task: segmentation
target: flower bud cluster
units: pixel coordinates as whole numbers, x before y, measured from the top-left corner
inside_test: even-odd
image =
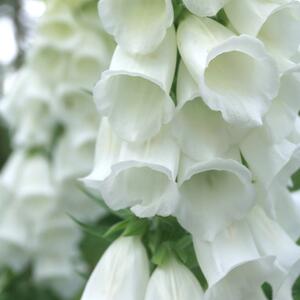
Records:
[[[13,151],[0,176],[0,267],[10,267],[16,272],[20,272],[31,265],[35,281],[52,288],[64,298],[68,298],[77,293],[84,283],[79,273],[86,269],[80,256],[79,243],[82,237],[80,230],[68,214],[83,221],[93,221],[105,214],[78,187],[78,178],[87,174],[92,166],[94,153],[94,146],[100,119],[94,108],[94,104],[89,92],[103,69],[108,68],[115,42],[102,30],[97,13],[95,13],[96,1],[80,1],[72,2],[51,0],[48,4],[47,11],[40,21],[31,51],[7,94],[1,103],[1,112],[12,132],[12,144]]]
[[[199,264],[209,284],[204,299],[215,300],[265,299],[260,286],[266,281],[272,286],[275,298],[281,299],[283,292],[292,293],[285,285],[299,270],[300,249],[295,242],[300,237],[300,194],[290,192],[291,176],[300,166],[299,104],[300,88],[299,48],[300,42],[300,2],[291,0],[197,0],[172,1],[168,0],[99,0],[99,13],[105,30],[115,38],[117,45],[108,69],[104,71],[94,89],[94,99],[101,116],[101,123],[97,138],[96,153],[93,171],[85,179],[86,185],[100,192],[108,206],[114,210],[128,208],[139,217],[167,216],[173,215],[192,236]],[[118,292],[131,299],[201,299],[200,293],[196,296],[180,294],[183,288],[174,272],[180,268],[174,262],[163,270],[154,271],[145,296],[135,295],[135,287],[130,274],[116,274],[123,286],[106,284],[105,279],[113,281],[114,271],[110,272],[101,264],[109,265],[105,257],[98,263],[101,275],[97,280],[92,276],[90,285],[103,284],[98,295],[101,299],[119,299]],[[88,285],[84,300],[92,300],[97,298],[93,288]],[[180,276],[189,277],[184,270]],[[127,263],[132,262],[128,253]]]

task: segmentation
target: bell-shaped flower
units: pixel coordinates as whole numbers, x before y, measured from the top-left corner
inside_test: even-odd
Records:
[[[5,164],[1,171],[0,178],[0,189],[1,193],[0,204],[0,220],[5,213],[8,207],[13,203],[12,199],[15,191],[18,184],[18,177],[22,169],[24,162],[26,159],[26,155],[24,151],[20,150],[16,150],[12,152],[12,153]]]
[[[240,145],[241,151],[254,175],[254,179],[259,181],[265,188],[269,188],[277,179],[275,178],[281,178],[286,181],[288,181],[290,176],[299,168],[299,153],[299,147],[293,143],[286,139],[284,139],[279,142],[275,143],[266,135],[264,131],[260,129],[261,130],[255,130],[244,139]]]
[[[177,209],[174,213],[183,227],[194,235],[205,240],[213,240],[218,232],[235,221],[244,217],[252,207],[254,202],[254,192],[251,180],[251,174],[248,169],[236,160],[231,158],[217,158],[206,161],[195,162],[182,155],[178,174],[179,198]]]
[[[112,127],[117,134],[123,139],[130,141],[144,141],[152,137],[158,133],[162,125],[169,122],[173,116],[174,108],[174,104],[169,94],[173,79],[176,61],[176,42],[174,29],[173,27],[168,30],[166,37],[156,51],[148,55],[131,55],[124,51],[118,46],[115,51],[109,70],[104,72],[101,79],[97,84],[94,91],[95,101],[99,110],[103,115],[108,117]]]
[[[225,10],[228,17],[231,23],[238,32],[258,37],[264,43],[267,48],[279,62],[281,69],[285,69],[294,64],[288,61],[297,53],[300,42],[300,34],[299,30],[300,22],[300,5],[299,1],[282,1],[270,0],[266,1],[262,0],[247,0],[243,1],[233,0],[226,5]]]
[[[278,290],[274,293],[273,298],[275,300],[294,300],[293,291],[293,287],[297,279],[300,275],[300,260],[293,268],[287,277]]]
[[[182,264],[178,262],[175,258],[171,257],[161,266],[157,267],[151,276],[147,288],[146,293],[145,300],[188,300],[186,299],[200,300],[204,299],[203,296],[203,292],[199,282],[193,273],[186,267]]]
[[[93,166],[95,142],[95,138],[91,138],[87,139],[87,135],[79,139],[79,137],[82,133],[73,132],[65,131],[62,137],[58,141],[53,153],[53,171],[55,179],[59,182],[80,177],[85,176],[89,173]],[[72,149],[72,152],[67,150]]]
[[[144,299],[146,289],[149,278],[149,263],[145,248],[138,237],[121,237],[112,243],[101,258],[88,281],[82,296],[80,300],[95,300],[99,299],[108,300],[117,300],[121,299],[140,300]]]
[[[276,184],[274,184],[264,193],[264,197],[266,197],[267,203],[264,207],[269,216],[275,220],[287,233],[293,240],[297,241],[300,237],[300,204],[298,200],[299,196],[298,196],[297,192],[293,193],[289,191],[286,185],[276,181]]]
[[[246,219],[237,222],[231,225],[224,230],[211,242],[204,241],[197,235],[193,235],[194,245],[198,260],[200,266],[209,283],[209,287],[213,287],[217,283],[222,281],[229,273],[250,261],[254,261],[264,257],[274,257],[274,266],[278,271],[274,273],[274,277],[271,282],[275,287],[282,283],[284,279],[300,258],[300,249],[280,226],[275,222],[268,218],[261,208],[255,207],[247,217]]]
[[[35,42],[36,44],[45,42],[46,43],[48,42],[53,44],[60,49],[65,50],[74,48],[78,41],[78,36],[77,32],[78,28],[76,25],[76,23],[71,11],[68,6],[60,5],[59,9],[54,5],[50,5],[47,11],[43,16],[40,21],[38,25],[36,38]]]
[[[9,267],[18,272],[22,271],[25,267],[29,260],[31,252],[31,246],[28,242],[30,239],[30,231],[28,225],[25,220],[22,211],[15,202],[12,201],[15,199],[10,199],[11,203],[5,210],[2,214],[0,221],[0,267]]]
[[[79,86],[86,89],[91,90],[97,81],[100,77],[101,73],[108,68],[110,63],[111,59],[115,46],[114,42],[103,32],[99,30],[98,31],[92,30],[84,30],[80,28],[79,33],[78,31],[80,47],[74,49],[70,63],[70,72],[69,76],[71,82],[75,82]]]
[[[50,84],[54,84],[57,83],[57,80],[65,80],[65,73],[67,75],[70,58],[70,52],[66,50],[63,51],[57,47],[57,46],[47,42],[41,42],[38,47],[33,48],[33,50],[29,53],[27,62],[29,67],[36,72]]]
[[[178,143],[182,152],[183,152],[188,156],[198,161],[209,160],[221,156],[228,151],[233,141],[226,123],[219,112],[211,111],[205,104],[200,97],[198,87],[186,68],[182,61],[180,62],[177,80],[177,103],[176,112],[172,124],[172,132]]]
[[[231,1],[232,0],[183,0],[184,5],[194,14],[201,17],[209,16],[213,16],[217,14],[219,10],[223,8],[227,3]]]
[[[35,245],[35,254],[33,258],[33,279],[39,284],[45,285],[51,288],[64,298],[69,298],[74,296],[83,286],[83,280],[78,272],[83,271],[83,264],[79,259],[78,245],[80,241],[81,235],[80,229],[76,225],[71,219],[66,217],[65,212],[59,208],[54,211],[41,222],[37,231],[34,237]]]
[[[119,45],[125,50],[133,54],[147,54],[154,51],[159,45],[165,37],[167,29],[173,24],[173,18],[174,16],[172,2],[171,0],[157,0],[153,1],[143,0],[101,0],[99,3],[99,13],[104,27],[108,33],[112,34]]]
[[[33,226],[37,225],[41,219],[51,212],[56,203],[56,196],[57,196],[48,159],[42,155],[34,154],[28,156],[18,177],[18,185],[15,194],[16,200],[23,214],[23,217],[27,219]]]
[[[281,77],[280,86],[279,92],[277,96],[273,101],[271,106],[268,112],[265,116],[264,123],[264,128],[269,136],[273,139],[275,143],[282,140],[286,138],[291,134],[294,129],[296,120],[298,117],[298,112],[300,109],[300,104],[298,100],[298,96],[300,93],[300,66],[296,66],[283,73]]]
[[[206,104],[213,110],[220,111],[224,119],[228,122],[244,127],[254,127],[262,124],[262,118],[269,108],[274,97],[277,95],[279,86],[279,75],[276,64],[266,51],[262,43],[258,40],[252,37],[244,35],[236,36],[228,29],[214,20],[207,18],[199,18],[189,15],[179,24],[177,36],[179,50],[183,60],[187,68],[197,83],[201,97]]]
[[[276,270],[273,265],[274,257],[264,257],[259,259],[250,261],[238,266],[227,274],[223,279],[219,281],[214,285],[208,288],[205,294],[205,300],[221,300],[225,299],[236,300],[246,299],[253,300],[265,300],[266,298],[261,288],[262,284],[269,281],[273,279],[274,275],[274,270]]]
[[[112,131],[106,118],[103,118],[99,132],[96,148],[96,155],[93,172],[84,179],[85,185],[99,190],[108,206],[115,210],[131,207],[132,211],[139,216],[144,217],[154,216],[155,214],[164,215],[170,215],[176,206],[177,196],[177,189],[175,181],[177,175],[177,171],[179,158],[179,148],[173,140],[170,135],[167,128],[163,128],[161,132],[155,137],[142,144],[134,144],[123,141]]]
[[[98,112],[96,111],[94,103],[92,97],[86,92],[80,89],[72,84],[64,84],[57,88],[56,99],[53,106],[57,116],[65,125],[72,136],[74,143],[79,146],[90,141],[94,141],[97,135],[97,131],[99,126],[100,117]]]

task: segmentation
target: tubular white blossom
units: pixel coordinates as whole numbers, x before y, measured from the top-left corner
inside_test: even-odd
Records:
[[[258,40],[252,37],[244,35],[236,36],[229,30],[225,27],[213,20],[208,18],[198,18],[194,16],[187,16],[180,24],[178,30],[178,46],[183,60],[188,69],[199,86],[199,90],[204,102],[213,110],[220,111],[227,122],[237,124],[244,127],[254,127],[262,124],[262,118],[269,108],[274,97],[277,95],[279,86],[279,74],[275,63],[265,50],[262,43]]]
[[[198,236],[193,235],[195,249],[199,263],[211,287],[220,282],[231,272],[248,262],[257,260],[264,257],[274,257],[274,271],[274,278],[265,278],[276,287],[283,282],[284,279],[300,258],[300,249],[278,224],[267,217],[259,207],[255,207],[246,219],[235,223],[227,228],[221,233],[211,242],[202,241]]]
[[[43,221],[34,237],[36,242],[34,261],[33,272],[34,280],[38,283],[52,287],[57,293],[65,298],[69,298],[77,292],[79,287],[83,285],[83,280],[78,273],[83,268],[76,263],[79,259],[79,252],[77,246],[80,240],[81,234],[80,230],[72,220],[65,217],[64,211],[60,210],[55,210],[45,219]]]
[[[177,172],[179,156],[179,149],[169,135],[168,128],[163,128],[159,135],[143,144],[132,144],[123,141],[113,133],[108,123],[107,119],[103,118],[97,140],[95,164],[92,173],[83,180],[87,185],[100,190],[104,200],[111,208],[116,210],[129,207],[139,216],[168,215],[172,213],[177,201],[177,190],[175,182]]]
[[[118,46],[113,56],[110,69],[102,74],[102,78],[97,84],[94,91],[95,101],[100,112],[109,118],[112,127],[120,137],[128,141],[144,141],[152,137],[159,132],[162,125],[169,122],[173,116],[174,108],[174,104],[169,94],[173,79],[176,61],[176,45],[174,28],[172,27],[168,31],[164,40],[156,51],[146,56],[136,56],[128,54]]]
[[[212,159],[221,156],[228,151],[231,143],[231,138],[227,129],[227,124],[222,118],[221,114],[210,110],[203,102],[199,95],[199,91],[195,82],[192,78],[182,61],[179,66],[177,85],[177,98],[178,104],[176,110],[175,116],[172,122],[172,132],[178,143],[182,151],[188,156],[198,161],[203,161]]]
[[[225,10],[232,24],[238,32],[256,36],[263,41],[268,50],[278,59],[283,60],[282,67],[285,68],[294,63],[288,62],[297,52],[300,42],[300,34],[299,30],[300,22],[300,5],[299,1],[280,1],[270,0],[266,1],[260,0],[247,0],[243,1],[233,0],[226,5]]]
[[[173,23],[173,8],[171,0],[155,0],[151,1],[145,0],[101,0],[99,3],[99,12],[103,25],[107,32],[113,35],[120,46],[129,52],[136,54],[146,54],[152,52],[157,48],[164,38],[167,30]]]
[[[182,264],[178,262],[175,258],[169,258],[169,260],[161,266],[156,268],[151,277],[148,284],[146,293],[145,300],[185,300],[187,299],[200,300],[204,299],[202,289],[199,283],[193,273],[186,267]]]
[[[179,199],[177,208],[175,214],[182,226],[194,235],[205,240],[213,240],[219,231],[236,220],[244,217],[254,204],[254,192],[251,180],[251,174],[246,168],[237,161],[233,159],[217,158],[209,161],[199,162],[192,161],[185,157],[182,157],[178,176],[179,192]]]
[[[117,300],[121,299],[140,300],[144,299],[146,289],[149,278],[149,264],[145,248],[144,247],[138,237],[121,237],[112,243],[98,263],[91,276],[82,295],[81,300],[95,300],[99,299],[106,300]]]
[[[184,3],[187,8],[193,13],[201,17],[209,16],[213,16],[217,14],[220,9],[224,7],[227,3],[231,1],[232,0],[183,0]]]
[[[53,209],[55,205],[56,193],[52,176],[50,169],[49,161],[43,155],[34,155],[28,157],[24,164],[22,169],[17,179],[18,181],[18,185],[15,192],[15,196],[24,218],[26,218],[28,222],[32,222],[33,226],[36,226],[36,222],[42,219]]]
[[[210,300],[219,300],[226,299],[235,300],[246,299],[265,300],[266,298],[261,288],[261,286],[264,282],[268,282],[274,276],[273,272],[274,272],[273,262],[274,258],[270,257],[266,257],[251,261],[246,263],[239,266],[228,273],[228,275],[207,290],[205,295],[205,299]]]

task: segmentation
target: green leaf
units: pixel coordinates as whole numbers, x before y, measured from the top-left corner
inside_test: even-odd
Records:
[[[68,214],[71,219],[78,225],[82,228],[82,230],[89,234],[90,234],[98,238],[104,239],[104,230],[106,230],[106,228],[102,229],[96,226],[92,225],[86,224],[80,221],[74,217],[72,215]]]
[[[114,235],[121,232],[121,231],[125,230],[126,227],[129,221],[130,220],[125,220],[121,221],[115,224],[111,227],[108,230],[104,235],[104,237],[108,237],[109,236]]]
[[[171,247],[171,242],[167,241],[167,242],[162,243],[158,248],[156,252],[153,256],[151,260],[152,263],[158,266],[161,266],[165,264],[173,255],[172,246]]]
[[[295,300],[300,300],[300,277],[298,277],[298,278],[294,284],[292,288],[292,292],[293,298]]]
[[[268,300],[272,300],[273,298],[273,292],[272,287],[269,283],[265,282],[266,283],[263,283],[261,287],[264,293]]]
[[[130,220],[126,227],[125,231],[123,232],[123,236],[134,236],[138,235],[143,236],[146,232],[149,226],[149,223],[147,219],[143,218],[144,219],[135,218],[131,220]]]

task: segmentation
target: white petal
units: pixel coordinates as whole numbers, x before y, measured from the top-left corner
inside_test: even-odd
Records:
[[[140,300],[144,299],[145,292],[149,277],[149,265],[146,252],[142,244],[138,238],[134,237],[122,237],[117,240],[107,249],[94,270],[88,282],[81,298],[81,300],[95,300],[99,299],[108,300],[117,300],[121,299]]]
[[[195,235],[193,237],[194,246],[199,264],[210,286],[212,286],[226,276],[230,271],[247,262],[260,258],[260,256],[250,231],[249,225],[244,221],[239,221],[228,227],[216,236],[215,240],[212,242],[203,241],[199,236]]]
[[[118,44],[129,52],[136,53],[146,54],[154,51],[162,41],[166,33],[168,27],[172,26],[173,20],[173,8],[171,0],[155,0],[151,1],[143,0],[131,0],[127,1],[121,0],[101,0],[99,3],[99,13],[106,31],[114,36]]]
[[[220,230],[234,221],[243,218],[251,208],[253,204],[254,198],[253,188],[251,182],[251,174],[245,167],[235,160],[218,158],[208,161],[191,163],[184,156],[181,160],[181,166],[178,177],[180,198],[178,204],[175,214],[183,227],[193,234],[203,239],[211,241]]]
[[[297,1],[277,1],[247,0],[243,1],[235,0],[231,0],[225,8],[226,13],[232,24],[238,32],[252,35],[257,37],[262,40],[267,47],[273,54],[289,58],[296,54],[300,41],[300,34],[299,30],[300,22],[300,3]]]
[[[276,64],[267,53],[264,48],[262,43],[256,39],[246,35],[236,36],[227,29],[218,23],[208,18],[197,18],[193,16],[189,16],[180,23],[178,30],[178,44],[181,55],[184,62],[199,86],[200,92],[204,102],[213,110],[220,111],[227,122],[236,124],[240,124],[244,127],[253,127],[261,124],[263,115],[267,112],[273,98],[277,95],[279,86],[279,75]]]
[[[184,3],[187,8],[193,13],[201,17],[208,16],[212,16],[216,15],[218,11],[226,5],[226,3],[232,0],[183,0]]]
[[[300,207],[295,200],[297,193],[291,193],[286,187],[279,184],[276,184],[270,189],[268,193],[271,198],[272,203],[274,211],[274,218],[283,228],[289,235],[293,240],[297,241],[300,236]]]
[[[174,75],[176,59],[176,46],[174,28],[172,27],[168,32],[163,42],[155,52],[146,56],[138,56],[130,55],[117,47],[111,63],[110,70],[103,73],[102,78],[95,87],[94,94],[96,103],[99,110],[102,114],[108,117],[113,128],[121,138],[130,141],[143,141],[152,137],[157,134],[162,124],[168,123],[172,118],[174,109],[174,104],[169,94]]]
[[[297,146],[286,139],[282,140],[275,144],[272,139],[270,139],[263,130],[255,130],[245,138],[240,146],[242,153],[254,175],[254,178],[260,182],[264,187],[268,188],[277,177],[281,177],[285,180],[292,175],[294,171],[290,169],[293,156],[298,153]],[[291,169],[296,170],[299,163]]]
[[[121,209],[127,207],[131,207],[136,214],[140,216],[152,216],[157,213],[164,215],[168,215],[173,211],[177,198],[177,191],[175,180],[177,173],[179,155],[179,151],[178,147],[169,135],[168,128],[163,128],[159,135],[143,144],[133,144],[122,141],[113,133],[106,119],[103,119],[100,129],[96,149],[96,157],[94,171],[84,180],[86,184],[100,190],[104,199],[109,206],[114,209]]]
[[[59,182],[73,178],[80,177],[84,176],[88,174],[92,168],[93,164],[95,143],[95,138],[88,141],[77,143],[77,142],[69,132],[66,132],[61,138],[58,142],[55,150],[53,156],[53,167],[54,175],[55,179]],[[77,138],[81,134],[77,133]],[[72,149],[71,152],[68,150]]]
[[[43,218],[52,210],[55,205],[56,192],[50,171],[49,161],[45,157],[38,155],[34,155],[28,157],[18,178],[18,185],[16,191],[16,198],[25,218],[34,222]]]
[[[75,45],[77,41],[78,36],[76,33],[77,28],[76,27],[76,23],[71,13],[71,10],[64,8],[63,10],[61,6],[61,10],[56,10],[53,14],[49,9],[48,11],[41,20],[39,24],[36,40],[37,43],[45,41],[46,42],[50,42],[54,44],[63,50],[66,49],[72,49]]]
[[[262,258],[245,263],[231,271],[228,275],[206,291],[205,299],[210,300],[220,300],[224,299],[237,300],[245,299],[250,300],[264,300],[266,299],[262,291],[261,286],[264,282],[268,282],[271,278],[272,280],[274,270],[273,265],[273,257],[268,257]]]
[[[197,87],[195,91],[196,85],[187,70],[183,63],[181,63],[179,69],[177,85],[177,95],[179,104],[174,118],[172,122],[172,132],[178,143],[182,151],[188,156],[198,161],[208,160],[219,156],[227,152],[230,146],[230,138],[229,133],[226,129],[227,125],[223,119],[220,113],[212,111],[203,103],[202,99],[197,97]]]
[[[189,299],[198,300],[203,300],[203,292],[201,287],[195,276],[193,274],[189,269],[177,261],[173,258],[172,258],[162,266],[156,268],[151,277],[148,285],[146,293],[145,300],[185,300]]]

